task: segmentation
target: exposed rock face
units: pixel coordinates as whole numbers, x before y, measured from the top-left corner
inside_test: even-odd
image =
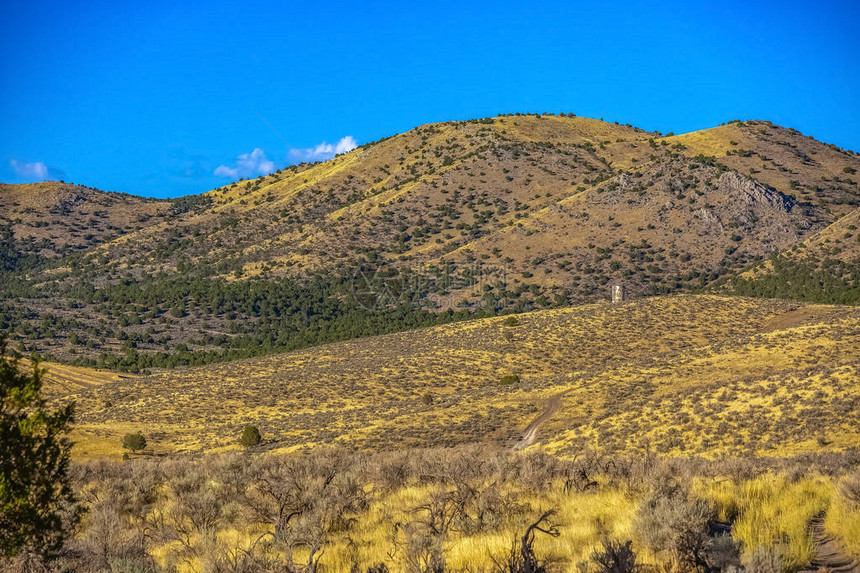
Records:
[[[719,179],[719,187],[721,191],[728,195],[739,197],[750,205],[763,205],[786,213],[790,213],[796,202],[785,195],[735,171],[730,171],[722,174]]]
[[[693,211],[693,216],[702,221],[709,226],[719,232],[724,231],[724,225],[718,216],[709,209],[703,207]]]

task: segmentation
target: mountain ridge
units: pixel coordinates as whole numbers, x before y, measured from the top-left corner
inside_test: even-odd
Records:
[[[632,297],[716,288],[773,254],[786,252],[858,211],[860,190],[854,175],[860,168],[860,156],[764,121],[735,122],[686,134],[664,136],[629,126],[570,116],[508,115],[469,121],[428,124],[360,147],[324,163],[295,165],[256,179],[237,181],[199,195],[149,203],[126,195],[125,224],[60,254],[33,250],[10,276],[0,314],[0,329],[23,323],[34,349],[88,365],[140,368],[199,360],[293,347],[296,341],[330,341],[355,332],[380,333],[389,318],[399,328],[462,316],[526,310],[604,299],[610,284],[624,284]],[[17,246],[31,228],[52,230],[62,239],[63,227],[36,212],[17,222],[4,213],[7,242]],[[84,233],[92,212],[74,202],[72,238]],[[850,269],[832,282],[839,292],[854,292]],[[285,291],[302,302],[297,306],[281,298]],[[757,294],[737,280],[738,293]],[[828,302],[852,302],[844,296]],[[46,336],[53,330],[67,338]]]

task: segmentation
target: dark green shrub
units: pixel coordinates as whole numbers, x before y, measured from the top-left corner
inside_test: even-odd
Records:
[[[259,445],[262,441],[261,433],[257,427],[252,425],[245,425],[239,441],[242,446],[246,448]]]
[[[504,385],[509,385],[517,383],[520,381],[520,377],[515,374],[511,374],[507,375],[501,376],[500,383]]]
[[[134,452],[140,451],[146,448],[147,443],[145,437],[139,432],[135,433],[130,433],[125,435],[122,442],[123,448],[128,449]]]
[[[518,324],[518,320],[516,316],[511,316],[506,318],[502,323],[506,326],[515,326]]]

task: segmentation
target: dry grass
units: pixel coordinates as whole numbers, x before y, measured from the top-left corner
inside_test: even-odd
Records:
[[[512,446],[549,398],[563,392],[561,409],[539,428],[536,447],[566,457],[586,446],[609,452],[653,451],[667,456],[761,454],[782,456],[807,452],[838,451],[860,445],[860,433],[849,421],[858,411],[857,378],[858,310],[848,307],[805,307],[793,302],[704,296],[679,296],[647,299],[616,306],[601,304],[519,314],[517,326],[505,326],[505,318],[494,318],[340,343],[259,359],[170,371],[81,389],[66,397],[78,401],[77,456],[120,456],[120,438],[126,431],[141,430],[157,452],[217,451],[234,448],[243,424],[256,424],[262,432],[267,449],[284,451],[324,444],[349,444],[369,450],[486,442]],[[517,374],[520,381],[503,385],[502,376]]]
[[[761,546],[767,548],[785,545],[783,559],[787,570],[796,570],[809,563],[814,556],[814,542],[809,526],[812,519],[828,510],[832,493],[831,480],[822,477],[806,478],[799,481],[793,481],[783,474],[775,475],[769,474],[739,483],[726,480],[710,483],[703,487],[702,497],[715,501],[723,519],[733,522],[732,536],[743,544],[745,551],[750,553]]]
[[[712,462],[595,456],[587,452],[573,462],[533,453],[515,453],[481,446],[451,449],[413,449],[395,453],[367,454],[320,448],[302,456],[238,455],[144,459],[122,464],[86,464],[75,467],[75,485],[89,510],[74,545],[78,571],[96,570],[99,563],[122,556],[128,563],[144,563],[150,555],[159,564],[186,573],[225,569],[231,556],[245,555],[250,562],[269,563],[269,570],[294,570],[276,564],[307,559],[311,546],[320,554],[319,571],[363,571],[382,563],[393,571],[419,571],[412,565],[415,557],[434,555],[450,571],[491,571],[538,516],[552,509],[548,523],[559,535],[537,535],[533,551],[550,572],[582,572],[603,540],[632,541],[638,562],[649,571],[695,571],[689,559],[695,542],[710,563],[734,559],[737,564],[760,550],[781,551],[783,570],[793,571],[808,565],[814,549],[809,524],[814,517],[827,512],[828,527],[847,541],[852,513],[836,508],[836,489],[851,476],[834,472],[831,465],[857,466],[856,456],[814,456],[791,460],[752,459]],[[731,524],[731,541],[718,544],[707,528],[718,519]],[[284,512],[296,512],[296,520],[279,521]],[[674,515],[700,516],[680,521]]]
[[[167,201],[147,199],[122,193],[106,192],[82,186],[51,181],[18,185],[0,184],[0,224],[9,222],[21,249],[28,254],[33,253],[48,258],[89,247],[94,247],[104,242],[138,230],[163,220],[170,211],[170,205]]]
[[[855,472],[853,475],[845,476],[839,480],[835,481],[834,493],[825,520],[825,529],[841,540],[845,550],[856,558],[860,560],[860,473]]]
[[[57,397],[105,384],[135,378],[134,376],[106,370],[95,369],[48,362],[40,362],[39,367],[45,370],[44,385],[46,397]],[[22,358],[21,363],[22,367],[32,368],[30,361]]]

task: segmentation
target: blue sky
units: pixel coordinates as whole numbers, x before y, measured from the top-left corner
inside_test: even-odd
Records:
[[[0,11],[0,182],[23,182],[54,177],[106,189],[162,197],[203,192],[240,176],[280,167],[303,158],[318,158],[425,123],[515,112],[568,112],[636,125],[651,130],[682,132],[709,127],[734,118],[768,119],[841,146],[860,151],[860,2],[537,2],[283,2],[47,2],[6,0]]]

